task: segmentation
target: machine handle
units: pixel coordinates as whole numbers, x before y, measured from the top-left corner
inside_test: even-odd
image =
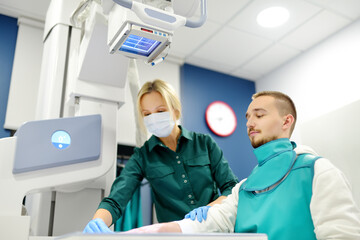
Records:
[[[206,4],[206,0],[201,0],[201,14],[200,18],[196,21],[192,20],[189,20],[185,17],[170,13],[160,9],[154,7],[148,6],[138,2],[134,2],[130,0],[112,0],[116,3],[123,7],[128,8],[135,12],[140,19],[146,23],[160,27],[172,31],[181,26],[185,26],[195,28],[202,26],[206,20],[207,16]]]

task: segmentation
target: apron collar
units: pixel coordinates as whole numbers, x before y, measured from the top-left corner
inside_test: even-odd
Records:
[[[297,146],[295,143],[286,138],[281,138],[269,142],[253,150],[258,161],[258,165],[254,168],[252,172],[245,182],[242,184],[241,189],[247,191],[259,191],[264,190],[268,188],[281,180],[290,170],[296,158],[296,154],[293,149]]]

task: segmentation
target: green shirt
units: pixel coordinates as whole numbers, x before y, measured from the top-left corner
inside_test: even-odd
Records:
[[[158,222],[165,222],[183,219],[186,214],[195,208],[206,205],[219,197],[218,188],[223,196],[231,193],[231,189],[235,186],[238,181],[236,177],[231,170],[226,159],[224,157],[222,151],[213,139],[208,135],[186,131],[184,127],[179,126],[182,131],[178,140],[176,153],[164,145],[159,138],[153,136],[140,148],[135,148],[134,153],[127,163],[120,175],[113,183],[109,196],[103,199],[98,208],[106,209],[112,214],[113,223],[122,215],[127,204],[134,192],[141,183],[144,177],[149,181],[152,191]]]

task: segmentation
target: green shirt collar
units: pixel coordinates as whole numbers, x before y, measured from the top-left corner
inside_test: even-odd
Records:
[[[163,146],[163,144],[159,138],[154,135],[152,135],[148,141],[149,151],[152,151],[155,146],[160,145],[158,146]],[[180,128],[181,132],[178,142],[179,143],[181,138],[185,138],[189,140],[193,140],[193,139],[189,131],[180,125],[178,127]]]

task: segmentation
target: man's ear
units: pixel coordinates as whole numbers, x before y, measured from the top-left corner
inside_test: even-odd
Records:
[[[290,129],[291,127],[294,123],[294,119],[293,115],[289,114],[288,114],[284,116],[284,120],[283,127],[284,130]]]

